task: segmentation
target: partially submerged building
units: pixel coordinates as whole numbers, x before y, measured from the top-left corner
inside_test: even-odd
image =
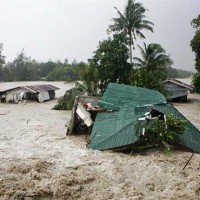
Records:
[[[80,96],[77,96],[74,102],[71,114],[71,118],[69,122],[65,125],[68,127],[66,135],[71,135],[76,134],[82,132],[88,131],[88,128],[86,127],[91,127],[93,124],[95,120],[97,113],[105,111],[105,109],[100,108],[99,104],[98,106],[99,100],[99,98],[95,97],[90,97],[82,95],[78,95]]]
[[[168,79],[164,81],[165,86],[169,93],[168,98],[174,100],[187,101],[187,99],[188,93],[192,91],[193,89],[193,87],[192,86],[175,79]]]
[[[124,85],[120,84],[110,83],[107,88],[103,96],[100,100],[98,105],[103,109],[105,109],[110,112],[102,112],[98,113],[93,126],[91,136],[87,146],[92,149],[101,150],[111,149],[118,148],[122,148],[128,145],[133,144],[138,141],[143,133],[144,128],[147,122],[146,113],[159,113],[163,115],[167,115],[171,114],[177,119],[182,119],[186,121],[186,128],[184,134],[176,136],[176,142],[184,146],[194,150],[200,153],[200,131],[189,121],[175,108],[171,105],[167,103],[165,98],[158,92],[153,90],[142,88]]]
[[[0,101],[3,102],[18,102],[24,100],[35,100],[39,102],[42,102],[50,100],[55,98],[55,90],[56,90],[60,89],[52,85],[35,85],[33,86],[21,86],[13,88],[3,91],[0,92]]]

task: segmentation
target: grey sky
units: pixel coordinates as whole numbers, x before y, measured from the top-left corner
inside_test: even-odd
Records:
[[[108,25],[112,23],[111,18],[118,16],[116,10],[112,7],[116,6],[122,13],[128,0],[0,0],[0,25],[1,29],[0,34],[0,40],[4,45],[4,53],[7,57],[7,61],[13,60],[24,47],[26,55],[31,57],[39,61],[56,60],[60,59],[62,62],[66,57],[71,62],[74,58],[78,61],[85,61],[93,55],[93,51],[97,48],[99,41],[108,38],[106,31]],[[199,0],[140,0],[139,2],[143,3],[144,7],[148,9],[147,15],[149,20],[155,24],[153,33],[144,32],[147,39],[141,41],[138,39],[138,43],[142,44],[142,42],[150,43],[152,42],[159,43],[163,46],[174,61],[174,67],[189,70],[194,70],[194,55],[191,50],[189,41],[193,38],[195,30],[193,30],[190,24],[191,20],[200,14],[200,4]],[[138,51],[134,54],[138,56]]]

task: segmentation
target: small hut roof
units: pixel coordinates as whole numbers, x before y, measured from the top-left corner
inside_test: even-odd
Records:
[[[34,93],[38,93],[48,91],[52,91],[60,89],[52,85],[34,85],[32,86],[21,86],[8,89],[4,91],[1,92],[3,93],[17,89],[23,89],[29,92]]]
[[[163,82],[165,83],[170,82],[180,86],[184,88],[186,88],[190,90],[193,90],[193,87],[192,86],[182,82],[176,79],[168,79]]]

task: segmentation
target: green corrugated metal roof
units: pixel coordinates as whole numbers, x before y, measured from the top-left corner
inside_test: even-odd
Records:
[[[172,106],[166,103],[165,99],[160,93],[156,91],[143,88],[129,86],[112,83],[110,83],[107,88],[100,102],[101,107],[103,107],[109,110],[113,110],[115,112],[105,113],[99,113],[96,118],[93,128],[90,141],[88,147],[93,149],[102,150],[114,148],[123,146],[135,143],[140,137],[142,130],[144,121],[139,121],[138,119],[151,109],[154,109],[166,115],[173,114],[176,118],[181,119],[187,120],[187,127],[184,134],[177,137],[177,141],[181,144],[185,146],[195,150],[197,147],[197,145],[200,141],[200,133],[198,129],[193,125],[178,111]],[[200,146],[196,151],[200,152]]]
[[[106,113],[98,114],[95,121],[93,128],[91,137],[92,139],[90,143],[89,147],[93,149],[103,150],[126,145],[131,144],[137,141],[140,136],[137,126],[138,126],[137,120],[140,116],[135,113],[134,108],[130,109],[131,108],[125,108],[118,111],[111,113]]]
[[[139,87],[130,86],[121,84],[111,83],[107,86],[107,87],[105,92],[99,103],[101,107],[111,110],[118,110],[123,107],[127,104],[134,106],[151,104],[155,104],[166,103],[166,98],[157,91]]]
[[[166,115],[173,114],[174,117],[178,119],[182,119],[186,121],[186,129],[184,134],[182,135],[177,135],[176,141],[180,144],[196,151],[200,153],[200,132],[190,121],[175,108],[171,105],[168,104],[164,106],[160,105],[156,105],[155,104],[154,109],[159,111],[160,112],[164,113]]]

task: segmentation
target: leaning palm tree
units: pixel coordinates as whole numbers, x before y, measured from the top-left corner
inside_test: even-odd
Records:
[[[160,67],[165,67],[170,65],[174,62],[170,59],[169,55],[166,55],[166,51],[164,50],[160,44],[152,43],[147,46],[144,42],[144,48],[138,45],[139,49],[140,49],[142,58],[135,57],[133,58],[136,63],[134,63],[134,66],[143,67],[147,69],[148,71],[152,71]]]
[[[117,18],[113,18],[114,24],[109,26],[109,30],[113,32],[117,32],[119,33],[123,32],[128,35],[129,39],[129,52],[130,62],[132,65],[132,45],[134,49],[134,44],[133,39],[137,40],[136,39],[137,35],[138,36],[142,38],[146,38],[145,37],[141,31],[145,29],[153,32],[153,23],[144,19],[146,18],[145,13],[146,9],[143,7],[141,3],[135,3],[135,1],[133,0],[128,0],[128,3],[126,7],[125,8],[124,14],[123,14],[115,7],[113,7],[117,10],[119,17]]]

